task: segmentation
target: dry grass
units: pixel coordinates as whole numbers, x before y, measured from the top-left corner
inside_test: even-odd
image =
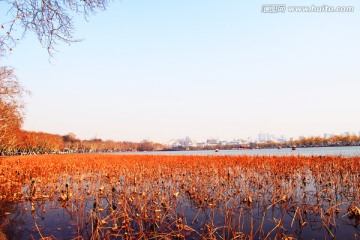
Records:
[[[72,237],[78,239],[100,239],[108,238],[135,239],[290,239],[301,236],[302,232],[316,231],[321,228],[326,237],[334,237],[345,225],[354,225],[354,234],[359,234],[360,212],[360,179],[360,158],[324,157],[303,157],[198,156],[84,155],[51,155],[0,158],[0,204],[13,203],[21,207],[22,214],[43,215],[54,210],[56,206],[65,210],[76,224],[76,232]],[[34,230],[42,238],[55,238],[52,233],[46,234],[46,226],[39,226],[34,216]]]

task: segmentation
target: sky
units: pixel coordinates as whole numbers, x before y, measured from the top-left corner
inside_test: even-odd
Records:
[[[106,11],[97,13],[86,21],[81,17],[74,16],[75,34],[82,42],[69,45],[61,44],[56,47],[58,51],[50,61],[46,49],[41,46],[33,35],[28,34],[11,53],[1,59],[1,64],[13,66],[21,83],[33,93],[26,100],[26,115],[23,128],[27,130],[64,134],[72,132],[82,139],[98,138],[122,141],[140,141],[145,139],[162,142],[187,136],[199,141],[214,137],[225,139],[256,137],[260,132],[290,136],[312,136],[327,133],[339,134],[346,131],[360,133],[360,107],[359,103],[360,75],[359,67],[360,59],[360,5],[358,1],[294,1],[190,0],[123,0],[111,2]],[[266,13],[261,11],[263,5],[272,3],[302,6],[320,5],[343,6],[354,6],[356,10],[352,13]]]

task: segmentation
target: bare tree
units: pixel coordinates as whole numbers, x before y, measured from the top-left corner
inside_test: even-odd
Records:
[[[23,119],[23,111],[24,107],[23,100],[23,96],[26,91],[24,89],[20,84],[17,79],[12,68],[6,67],[0,67],[0,148],[11,145],[14,141],[17,133],[20,129]]]
[[[27,32],[31,32],[35,33],[38,39],[43,46],[46,47],[50,55],[51,55],[54,50],[55,45],[61,42],[70,43],[80,41],[73,36],[74,26],[70,12],[82,15],[86,18],[97,10],[104,10],[108,4],[108,0],[0,0],[0,7],[3,9],[8,9],[6,16],[0,16],[0,52],[12,51],[21,38],[25,36]]]

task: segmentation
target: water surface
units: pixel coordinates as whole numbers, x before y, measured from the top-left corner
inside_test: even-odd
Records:
[[[214,155],[229,155],[233,156],[244,155],[256,156],[258,155],[265,156],[263,155],[276,156],[298,156],[296,155],[306,156],[360,156],[360,146],[346,146],[342,147],[324,147],[302,148],[297,148],[295,151],[290,148],[274,149],[255,149],[233,150],[220,150],[218,153],[213,150],[187,151],[164,151],[142,152],[129,152],[113,153],[116,154],[129,154],[152,155]]]

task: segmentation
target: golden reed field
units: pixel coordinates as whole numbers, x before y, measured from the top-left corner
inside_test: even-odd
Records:
[[[175,156],[75,154],[73,155],[52,155],[0,158],[0,229],[10,239],[334,239],[360,239],[360,157],[354,157],[250,156]]]

